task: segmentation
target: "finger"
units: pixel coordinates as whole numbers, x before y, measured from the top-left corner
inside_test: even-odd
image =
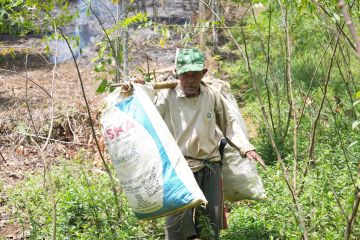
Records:
[[[254,160],[254,158],[251,154],[247,154],[246,157],[250,160]]]
[[[257,157],[256,159],[258,163],[259,162],[260,165],[265,169],[266,169],[266,167],[265,163],[261,157]]]

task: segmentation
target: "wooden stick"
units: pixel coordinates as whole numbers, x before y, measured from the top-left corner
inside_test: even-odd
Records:
[[[149,83],[149,85],[153,87],[155,89],[163,89],[170,88],[174,88],[180,83],[177,81],[162,81],[164,82],[159,82]],[[111,84],[112,87],[121,87],[126,85],[129,83],[117,83],[115,84]],[[136,80],[133,82],[136,83]]]
[[[44,137],[32,134],[17,132],[16,133],[16,134],[23,135],[27,136],[41,139],[45,140],[49,139],[49,141],[51,141],[63,144],[77,145],[84,146],[90,146],[89,144],[73,142],[68,142],[59,140],[46,137]]]

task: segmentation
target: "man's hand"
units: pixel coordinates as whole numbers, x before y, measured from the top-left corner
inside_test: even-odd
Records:
[[[247,152],[246,152],[245,156],[250,160],[256,161],[259,162],[260,165],[265,169],[266,169],[266,166],[263,160],[260,155],[255,152],[257,151],[252,150]]]
[[[132,83],[145,84],[145,80],[140,78],[131,78],[129,81]]]

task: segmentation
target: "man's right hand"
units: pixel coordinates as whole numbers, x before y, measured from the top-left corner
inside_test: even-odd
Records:
[[[259,154],[257,154],[257,152],[253,150],[246,152],[245,155],[249,160],[260,162],[259,163],[264,169],[266,169],[266,166],[263,160]]]

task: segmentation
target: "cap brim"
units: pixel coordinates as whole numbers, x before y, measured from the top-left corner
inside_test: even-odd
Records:
[[[186,72],[193,71],[202,71],[204,68],[204,64],[187,64],[181,67],[176,69],[177,74],[182,74]]]

